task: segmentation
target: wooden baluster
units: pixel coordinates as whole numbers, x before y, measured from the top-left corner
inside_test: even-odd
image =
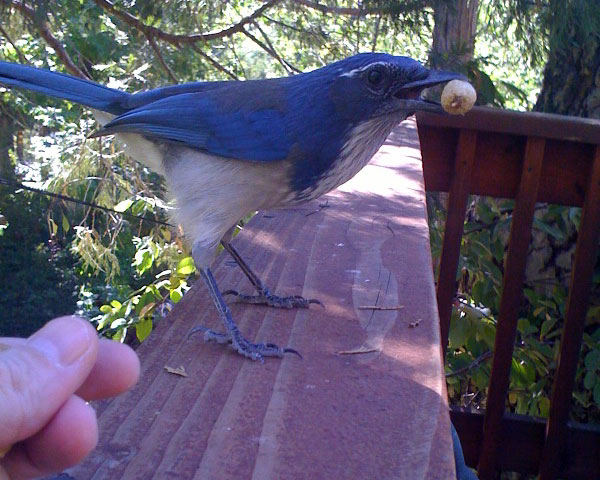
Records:
[[[444,359],[448,340],[449,327],[455,293],[456,278],[461,240],[463,234],[466,205],[470,187],[471,173],[474,165],[477,137],[477,132],[470,130],[460,130],[456,153],[454,171],[449,191],[448,200],[447,216],[444,233],[443,243],[437,287],[437,300],[440,319],[441,337],[441,342]]]
[[[566,428],[583,333],[590,294],[592,277],[596,261],[600,231],[600,145],[596,148],[585,199],[579,232],[566,309],[566,319],[561,341],[557,372],[554,381],[545,442],[540,469],[540,480],[553,480],[559,475],[560,462],[566,437]]]
[[[497,447],[500,437],[506,397],[509,385],[511,365],[516,333],[519,310],[521,304],[523,283],[534,212],[545,149],[545,139],[534,137],[528,137],[526,146],[519,188],[515,201],[508,251],[506,260],[501,301],[495,339],[494,354],[488,394],[482,448],[478,468],[480,480],[491,480],[495,475]]]

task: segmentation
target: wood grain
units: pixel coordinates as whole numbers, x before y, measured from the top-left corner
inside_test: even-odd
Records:
[[[235,247],[277,294],[300,294],[323,301],[326,309],[280,310],[258,306],[233,304],[231,309],[243,333],[251,339],[273,342],[299,350],[304,358],[268,359],[264,365],[244,359],[225,347],[185,336],[198,323],[219,329],[218,319],[203,286],[198,282],[138,350],[142,363],[142,378],[132,391],[110,402],[98,404],[101,437],[98,449],[78,467],[68,471],[76,479],[292,479],[341,478],[452,479],[455,475],[427,224],[422,170],[415,122],[398,127],[373,161],[354,179],[326,197],[328,208],[318,209],[324,198],[296,209],[259,213],[234,241]],[[216,263],[216,279],[222,287],[250,293],[250,285],[227,256],[221,256]],[[187,378],[167,373],[163,366],[184,366]],[[402,304],[402,309],[363,310],[364,304],[391,308]],[[338,353],[362,348],[366,353],[351,355]]]

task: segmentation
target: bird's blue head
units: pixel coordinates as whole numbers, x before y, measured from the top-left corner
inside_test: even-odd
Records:
[[[297,162],[293,177],[293,186],[301,199],[313,198],[332,189],[351,178],[369,161],[385,140],[394,126],[416,111],[431,111],[443,113],[441,105],[421,99],[421,92],[426,88],[455,79],[464,79],[461,75],[450,72],[430,70],[411,58],[380,53],[365,53],[353,56],[308,73],[291,77],[285,82],[292,88],[288,90],[293,114],[289,116],[290,121],[285,128],[296,147],[294,155],[303,160]]]
[[[364,120],[381,116],[396,116],[395,114],[405,117],[419,111],[432,111],[442,113],[440,105],[423,99],[420,94],[426,88],[455,79],[466,80],[462,75],[451,72],[428,69],[412,58],[381,53],[362,53],[332,64],[318,71],[330,78],[330,97],[336,105],[336,109],[347,118]]]

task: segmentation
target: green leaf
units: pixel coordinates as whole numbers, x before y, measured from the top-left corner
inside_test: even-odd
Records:
[[[473,382],[477,389],[481,391],[485,391],[488,386],[489,382],[489,374],[482,368],[477,368],[472,372],[472,376],[471,378]]]
[[[531,305],[535,305],[539,300],[539,296],[534,290],[527,288],[523,290],[523,292],[525,296],[528,300]]]
[[[595,372],[596,370],[600,370],[600,350],[591,350],[585,357],[584,363],[587,369],[591,372]]]
[[[544,418],[548,418],[548,415],[550,415],[550,399],[547,397],[540,397],[538,400],[538,408],[540,412],[540,417]]]
[[[552,329],[557,322],[557,319],[555,318],[550,317],[542,323],[541,329],[540,332],[540,339],[543,339]]]
[[[50,230],[52,234],[52,235],[56,235],[58,228],[57,224],[55,223],[53,219],[49,219],[50,225]]]
[[[117,341],[122,343],[125,337],[127,332],[127,328],[123,328],[116,331],[112,338],[115,341]]]
[[[63,213],[62,220],[62,227],[64,232],[66,233],[69,231],[70,227],[70,226],[69,222],[67,218]]]
[[[485,200],[481,199],[476,206],[476,212],[477,214],[485,224],[491,224],[495,218],[495,214]]]
[[[485,322],[479,322],[479,325],[477,329],[477,333],[479,338],[484,341],[486,345],[490,348],[494,348],[496,330],[492,324]]]
[[[135,202],[131,207],[131,213],[136,216],[142,214],[145,209],[147,205],[146,201],[140,199]]]
[[[519,318],[518,321],[517,326],[517,330],[522,334],[526,334],[528,331],[531,325],[528,319],[524,318]]]
[[[153,324],[151,319],[146,319],[141,321],[136,324],[136,336],[140,342],[143,342],[148,336],[151,332],[153,328]]]
[[[536,326],[531,324],[529,320],[526,318],[520,318],[518,321],[518,330],[523,336],[527,336],[538,331]]]
[[[120,202],[116,205],[114,206],[114,210],[121,213],[126,211],[133,204],[133,200],[129,199],[127,199]]]
[[[511,370],[512,374],[511,377],[514,382],[517,386],[523,387],[527,387],[531,385],[535,380],[535,370],[532,365],[524,361],[520,361],[513,357],[511,366]]]
[[[182,282],[181,278],[180,278],[176,276],[171,276],[169,280],[170,289],[173,290],[178,289]]]
[[[135,262],[136,268],[140,275],[144,274],[148,270],[152,267],[153,263],[153,258],[148,250],[141,250],[136,253],[135,258]]]
[[[178,262],[176,269],[177,274],[184,276],[186,276],[196,271],[196,269],[193,258],[189,255]]]
[[[495,258],[497,262],[501,263],[503,261],[505,250],[504,243],[503,243],[501,238],[497,237],[492,241],[491,246],[494,257]]]
[[[105,305],[107,304],[100,306],[100,311],[105,314],[108,314],[112,312],[112,309],[110,305]]]
[[[178,303],[181,299],[183,295],[181,293],[179,290],[171,290],[169,296],[170,296],[170,300],[174,303]]]
[[[559,242],[563,242],[565,239],[565,233],[553,225],[548,224],[537,218],[534,218],[533,223],[533,227],[544,232],[558,240]]]
[[[113,308],[118,309],[122,307],[122,304],[117,300],[112,300],[110,303],[110,304]]]
[[[585,376],[584,379],[584,387],[588,390],[590,390],[595,387],[596,382],[597,384],[597,379],[595,373],[591,371],[588,371]]]
[[[598,306],[591,306],[588,311],[586,317],[586,323],[590,324],[595,323],[600,323],[600,305],[596,305]]]
[[[450,344],[451,348],[455,349],[463,347],[465,345],[467,338],[469,334],[469,321],[465,318],[461,318],[457,316],[453,316],[450,324],[449,339]]]

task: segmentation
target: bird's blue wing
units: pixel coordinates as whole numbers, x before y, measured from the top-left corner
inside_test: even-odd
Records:
[[[240,84],[228,87],[225,92],[218,88],[207,92],[177,94],[151,102],[129,111],[115,118],[93,136],[124,132],[137,133],[156,140],[179,144],[204,151],[219,156],[257,162],[267,162],[285,159],[291,151],[291,142],[286,135],[285,122],[285,107],[281,102],[265,100],[265,92],[262,90],[262,100],[250,95],[258,92],[251,92],[246,88],[235,88],[247,82],[240,82]]]

